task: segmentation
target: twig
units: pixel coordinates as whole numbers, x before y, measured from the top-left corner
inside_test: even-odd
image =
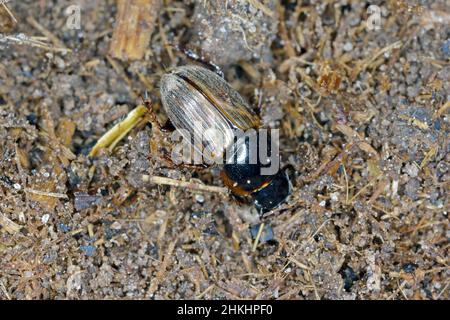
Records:
[[[348,205],[349,197],[349,187],[348,178],[346,170],[345,165],[342,165],[343,170],[344,174],[344,176],[346,183],[346,196],[345,205]]]
[[[356,79],[359,74],[363,71],[367,69],[373,62],[385,53],[391,50],[401,48],[403,44],[402,41],[397,41],[385,47],[380,49],[372,56],[370,56],[364,59],[359,61],[356,65],[351,75],[351,79]]]
[[[321,300],[321,297],[319,295],[313,279],[312,275],[310,271],[306,271],[306,272],[308,275],[310,279],[311,284],[313,288],[316,299],[317,300]]]
[[[306,60],[301,57],[295,56],[287,59],[281,63],[278,69],[281,73],[284,73],[288,71],[291,67],[296,65],[299,64],[303,64],[314,67],[316,66],[316,64],[312,62]]]
[[[156,275],[155,278],[153,278],[151,282],[150,287],[147,293],[147,296],[152,296],[153,294],[157,289],[163,277],[167,270],[166,270],[169,264],[170,263],[177,239],[173,240],[175,241],[170,242],[167,250],[162,262]]]
[[[109,52],[112,57],[124,60],[139,60],[143,58],[149,43],[151,35],[154,29],[155,22],[160,12],[162,2],[159,0],[117,0],[117,9],[116,24],[111,43]]]
[[[284,44],[287,56],[290,58],[297,56],[296,54],[296,50],[293,48],[291,39],[289,37],[286,26],[285,21],[285,11],[284,7],[280,4],[278,4],[279,18],[279,27],[281,39],[284,41]]]
[[[15,23],[17,24],[18,22],[17,20],[6,4],[8,1],[5,0],[1,0],[0,2],[3,7],[8,14],[14,22]]]
[[[1,290],[5,296],[8,300],[11,300],[11,298],[5,286],[1,280],[0,281],[0,286]]]
[[[406,281],[405,281],[400,284],[397,279],[397,285],[399,290],[402,294],[405,299],[405,300],[409,300],[404,291],[403,292],[403,288],[405,285]]]
[[[20,225],[19,225],[8,218],[2,213],[0,213],[0,226],[2,226],[5,230],[11,234],[14,234],[19,232],[21,228]]]
[[[314,238],[320,231],[328,222],[334,220],[332,219],[328,219],[324,221],[312,235],[308,240],[308,242],[312,242],[310,241],[314,240]],[[296,253],[297,255],[297,252]]]
[[[199,299],[203,298],[206,294],[207,293],[212,290],[215,286],[215,284],[210,285],[206,290],[203,291],[203,292],[196,296],[197,299]]]
[[[56,36],[43,26],[36,20],[32,16],[28,16],[30,17],[27,17],[27,22],[36,29],[49,39],[50,39],[55,46],[59,48],[58,50],[62,51],[71,52],[71,50],[66,47],[63,42],[59,40]]]
[[[383,175],[381,174],[380,174],[374,178],[370,181],[363,187],[350,199],[350,203],[353,203],[356,198],[365,190],[376,181]]]
[[[272,18],[274,17],[275,13],[265,5],[258,0],[246,0],[250,3],[249,4],[258,9],[262,11],[263,13]]]
[[[448,101],[444,104],[434,113],[433,118],[434,119],[436,119],[448,109],[450,108],[450,101]]]
[[[128,114],[126,118],[117,124],[105,133],[97,142],[94,146],[89,154],[90,158],[96,156],[101,149],[110,147],[109,148],[111,152],[119,141],[129,133],[135,126],[139,124],[142,119],[147,112],[147,107],[140,105],[137,107]]]
[[[178,180],[165,177],[155,176],[143,175],[142,178],[143,181],[161,185],[166,185],[185,188],[190,189],[218,193],[228,193],[228,189],[224,187],[211,186],[205,185],[199,183],[183,181]]]
[[[0,40],[10,42],[16,44],[23,45],[25,44],[44,49],[51,51],[60,52],[64,52],[69,51],[71,50],[60,48],[52,47],[42,41],[43,37],[30,37],[22,33],[17,33],[19,34],[7,35],[1,35],[0,33]]]
[[[315,108],[319,105],[321,100],[321,96],[319,96],[318,100],[315,105],[311,105],[311,104],[308,99],[305,99],[306,102],[310,110],[310,114],[316,124],[320,129],[324,130],[324,128],[317,119],[315,115],[314,114]]]
[[[310,268],[293,257],[289,257],[289,261],[290,261],[302,269],[306,270],[311,271],[311,268]]]
[[[261,223],[257,234],[254,241],[252,248],[252,252],[255,252],[257,247],[262,233],[265,225],[264,223]]]
[[[303,242],[301,246],[296,250],[293,256],[292,256],[288,259],[289,261],[285,264],[280,272],[283,272],[293,263],[298,260],[292,260],[293,257],[297,256],[297,255],[300,251],[303,248],[309,243],[314,240],[314,238],[320,231],[328,222],[334,220],[332,219],[328,219],[324,221],[310,237],[307,241]]]
[[[27,188],[24,190],[28,193],[36,194],[36,195],[52,197],[54,198],[69,199],[67,195],[66,194],[49,192],[39,190],[29,189],[31,188]]]
[[[444,287],[438,295],[437,295],[435,300],[438,300],[441,296],[447,289],[450,284],[450,281],[447,281],[446,285]]]

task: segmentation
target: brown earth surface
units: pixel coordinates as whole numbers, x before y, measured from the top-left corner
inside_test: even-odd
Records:
[[[116,1],[12,0],[0,9],[0,299],[91,299],[96,298],[213,299],[449,299],[449,190],[450,12],[450,1],[339,1],[293,0],[165,1],[156,9],[152,34],[141,59],[124,61],[109,56],[117,10]],[[281,129],[282,166],[289,166],[294,190],[285,203],[263,219],[267,229],[256,244],[248,228],[259,223],[255,209],[220,189],[202,190],[197,185],[223,187],[219,166],[201,170],[172,167],[161,155],[161,148],[170,149],[170,143],[147,123],[136,126],[112,151],[103,150],[93,159],[87,155],[99,138],[138,104],[147,91],[161,123],[166,117],[160,106],[159,79],[170,67],[193,63],[175,45],[195,51],[222,67],[228,82],[259,112],[265,126]],[[159,183],[151,177],[167,177],[177,181],[193,181],[194,188],[176,187]],[[67,24],[74,14],[66,9],[73,4],[81,9],[80,29]]]

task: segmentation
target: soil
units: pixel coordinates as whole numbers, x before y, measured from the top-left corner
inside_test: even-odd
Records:
[[[163,1],[147,50],[141,60],[123,61],[109,57],[117,9],[115,1],[11,0],[6,4],[10,11],[0,8],[0,299],[429,299],[449,299],[449,191],[450,7],[449,1],[307,1],[295,0]],[[171,145],[147,123],[136,126],[112,151],[104,150],[94,158],[87,155],[99,138],[138,105],[147,92],[162,123],[166,118],[160,102],[159,79],[170,67],[195,63],[175,47],[189,48],[221,67],[227,80],[260,114],[264,126],[280,128],[282,165],[289,168],[293,191],[284,204],[260,220],[253,206],[226,193],[158,184],[147,177],[162,177],[209,186],[223,186],[219,166],[201,170],[173,166],[162,158],[160,150]],[[66,25],[71,15],[66,8],[74,4],[81,8],[80,29]],[[262,220],[265,228],[256,244],[255,238]]]

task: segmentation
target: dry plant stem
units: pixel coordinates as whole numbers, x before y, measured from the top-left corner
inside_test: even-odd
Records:
[[[5,2],[1,2],[1,4],[5,10],[14,22],[15,23],[17,24],[18,22],[17,20],[6,4]]]
[[[317,289],[315,285],[314,280],[312,277],[312,275],[310,271],[306,271],[307,274],[310,279],[311,284],[313,288],[316,300],[321,300],[320,295],[318,293]]]
[[[98,141],[92,149],[89,155],[90,157],[96,156],[101,149],[106,148],[110,148],[110,152],[116,146],[119,141],[129,133],[131,129],[141,122],[142,119],[147,112],[147,107],[140,105],[137,107],[128,114],[126,118],[117,124],[103,135]]]
[[[46,37],[51,40],[54,45],[54,46],[58,47],[59,52],[60,51],[64,51],[69,52],[72,50],[66,48],[66,47],[63,42],[59,40],[56,36],[43,26],[34,18],[34,17],[30,16],[27,18],[27,22],[36,29],[40,32]]]
[[[117,0],[117,9],[116,24],[112,40],[110,46],[110,56],[123,60],[137,60],[142,59],[149,44],[150,38],[154,28],[156,19],[160,11],[162,3],[161,0]]]
[[[369,56],[364,59],[359,61],[356,65],[352,73],[351,78],[352,79],[356,79],[359,74],[364,71],[368,68],[370,68],[373,62],[375,61],[381,56],[387,52],[388,52],[394,49],[399,49],[402,47],[403,43],[402,41],[397,41],[383,48],[377,50],[373,55]]]
[[[173,240],[175,241],[170,242],[166,253],[160,265],[159,270],[156,275],[152,280],[150,284],[150,287],[147,293],[147,296],[152,296],[157,289],[167,270],[166,270],[172,260],[173,251],[174,251],[176,243],[177,243],[177,239]]]
[[[274,12],[261,2],[257,0],[247,0],[249,4],[256,8],[260,10],[265,14],[271,17],[272,17],[276,14]]]
[[[343,163],[342,166],[344,174],[346,185],[346,196],[345,205],[348,205],[349,199],[349,185],[348,178],[345,166]]]
[[[289,58],[294,58],[296,55],[295,49],[293,47],[288,35],[284,20],[285,12],[285,11],[281,4],[277,7],[280,13],[280,18],[279,25],[281,38],[282,38],[285,44],[286,53]]]
[[[364,186],[350,199],[350,203],[354,204],[353,203],[358,196],[370,186],[379,179],[382,175],[383,174],[380,174],[375,177],[375,178],[370,181]]]
[[[11,300],[11,298],[6,288],[1,280],[0,281],[0,288],[6,298],[6,299]]]
[[[257,247],[263,230],[265,225],[264,223],[261,223],[257,234],[255,238],[255,240],[253,244],[252,251],[253,252],[255,252]]]
[[[215,284],[213,284],[211,285],[195,298],[200,299],[202,298],[210,291],[215,287]]]
[[[0,226],[6,230],[8,232],[12,234],[14,234],[20,231],[21,227],[17,224],[8,218],[2,213],[0,213]]]
[[[135,99],[137,96],[136,92],[133,90],[133,86],[132,82],[125,72],[123,68],[119,63],[119,62],[108,55],[105,56],[107,60],[111,65],[116,72],[126,83],[130,89],[130,93],[133,99]]]
[[[68,199],[68,197],[66,194],[49,192],[38,190],[30,189],[28,188],[24,190],[28,193],[30,193],[35,194],[41,196],[46,196],[55,198]]]
[[[228,193],[228,189],[224,187],[211,186],[205,185],[199,183],[182,181],[169,178],[165,177],[143,175],[142,178],[144,182],[148,182],[161,185],[166,185],[185,188],[193,190],[205,191],[209,192],[220,193]]]
[[[303,242],[293,255],[292,254],[291,258],[294,257],[294,259],[298,256],[299,252],[309,243],[314,240],[314,238],[328,222],[333,221],[333,219],[326,219],[309,238],[306,242]],[[296,263],[291,259],[288,259],[287,263],[284,266],[281,271],[282,272],[284,272],[292,263]]]
[[[71,50],[69,49],[53,47],[42,41],[42,39],[47,39],[44,37],[45,38],[39,37],[29,37],[25,35],[21,34],[17,34],[13,35],[10,35],[4,36],[4,39],[9,42],[21,45],[29,45],[35,47],[41,48],[47,50],[57,52],[70,52]]]
[[[437,119],[440,116],[445,112],[446,112],[446,110],[450,108],[450,101],[448,101],[440,107],[435,113],[433,116],[433,119]]]

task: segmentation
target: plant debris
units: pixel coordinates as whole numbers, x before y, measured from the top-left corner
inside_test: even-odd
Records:
[[[449,299],[449,119],[450,93],[449,26],[450,9],[447,1],[374,1],[380,12],[368,11],[369,2],[348,0],[322,1],[191,0],[132,1],[151,17],[123,6],[124,1],[9,1],[0,7],[0,279],[0,299],[367,299]],[[192,168],[172,166],[163,156],[170,148],[170,142],[146,116],[141,97],[149,97],[159,123],[166,120],[159,97],[159,79],[169,68],[194,62],[177,49],[186,48],[222,67],[227,81],[256,109],[266,127],[280,128],[282,166],[289,168],[293,190],[286,203],[261,219],[249,203],[232,197],[220,178],[220,168]],[[130,114],[142,119],[133,126],[120,127]],[[121,28],[128,29],[129,42],[122,37]],[[79,27],[67,21],[76,21],[79,12]],[[66,10],[75,4],[81,10]]]

